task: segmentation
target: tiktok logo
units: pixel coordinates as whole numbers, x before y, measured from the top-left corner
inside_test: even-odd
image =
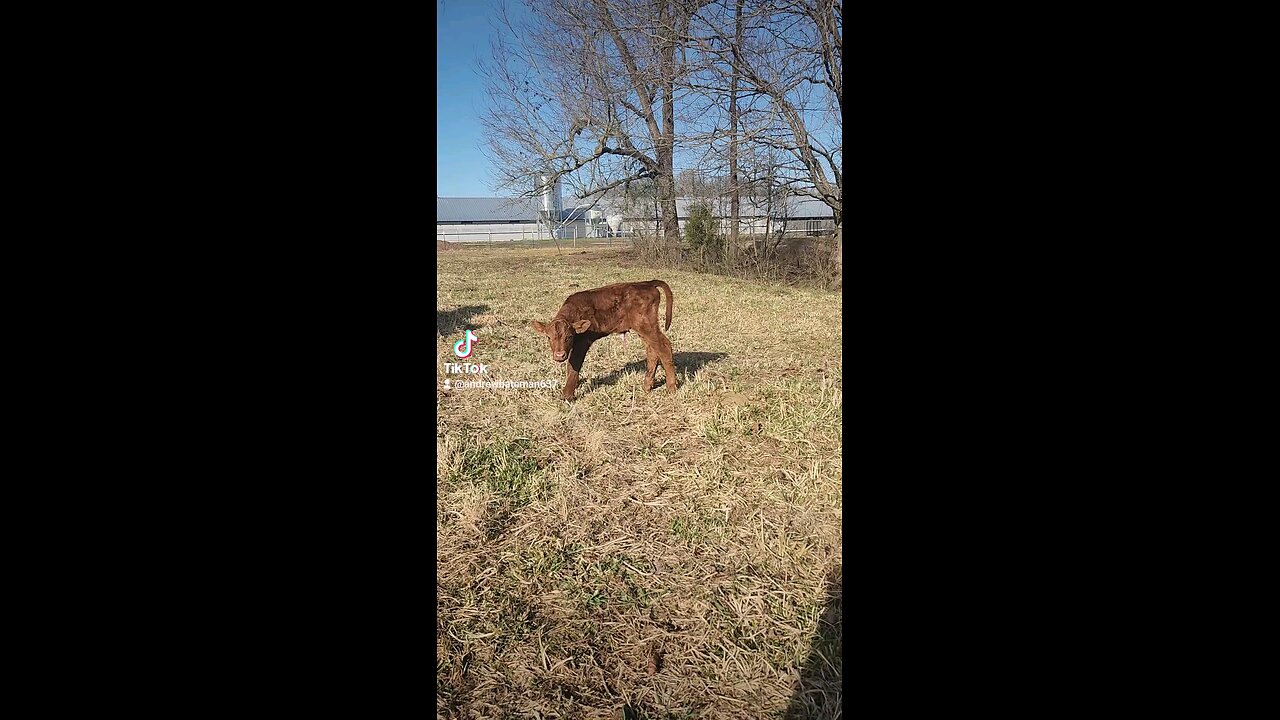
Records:
[[[472,343],[478,339],[472,331],[468,329],[463,339],[454,344],[454,353],[458,358],[463,359],[470,357],[473,350]]]

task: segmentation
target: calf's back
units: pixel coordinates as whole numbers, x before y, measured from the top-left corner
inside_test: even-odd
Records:
[[[667,296],[666,330],[670,327],[673,299],[669,286],[661,280],[618,283],[574,293],[568,297],[557,315],[571,322],[582,319],[591,320],[591,331],[603,333],[625,332],[632,329],[644,330],[652,318],[656,330],[657,311],[664,290]]]

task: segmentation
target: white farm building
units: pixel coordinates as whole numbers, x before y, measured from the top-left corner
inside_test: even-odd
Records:
[[[437,239],[452,242],[503,242],[517,240],[549,240],[554,236],[562,239],[617,236],[654,233],[661,224],[652,200],[633,200],[626,205],[620,200],[604,199],[595,204],[583,202],[565,209],[557,192],[550,197],[520,198],[437,198]],[[767,230],[820,234],[829,233],[835,228],[831,208],[821,201],[795,198],[769,206],[762,201],[743,197],[740,202],[740,235],[764,234]],[[677,198],[677,211],[682,233],[691,207],[697,202],[706,202],[711,208],[713,216],[720,220],[722,233],[729,230],[731,212],[728,198]]]

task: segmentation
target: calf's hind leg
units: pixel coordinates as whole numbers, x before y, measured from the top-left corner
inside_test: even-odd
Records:
[[[649,385],[656,372],[656,361],[661,363],[665,372],[667,389],[668,393],[674,393],[677,388],[677,384],[672,353],[672,347],[668,338],[655,328],[646,328],[646,331],[638,331],[646,345],[647,362],[649,363],[649,374],[646,378],[646,389],[650,389]]]
[[[646,392],[652,390],[655,380],[656,371],[659,361],[659,356],[651,341],[645,340],[644,344],[646,356],[647,370],[643,387]]]
[[[677,389],[677,383],[673,357],[673,351],[672,346],[668,338],[659,331],[656,334],[659,344],[657,350],[666,375],[666,387],[669,394],[675,393]]]

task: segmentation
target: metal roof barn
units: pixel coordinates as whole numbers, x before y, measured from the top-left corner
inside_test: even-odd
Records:
[[[537,198],[449,198],[437,197],[437,223],[478,222],[535,222],[541,207],[541,200]]]

